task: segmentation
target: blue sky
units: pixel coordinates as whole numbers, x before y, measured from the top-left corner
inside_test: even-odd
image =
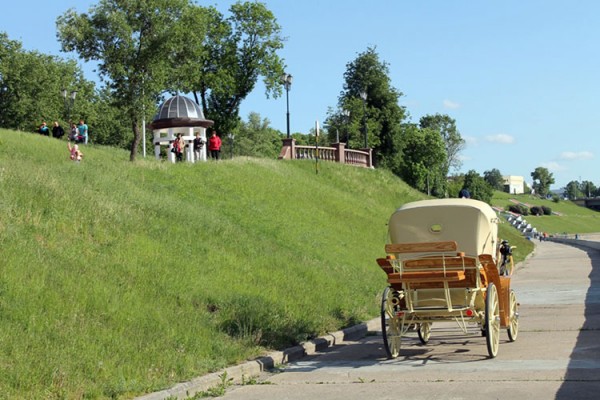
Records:
[[[291,132],[308,132],[317,120],[322,124],[329,106],[335,108],[342,88],[346,64],[370,46],[375,46],[381,59],[389,64],[391,82],[403,95],[400,101],[408,110],[412,122],[418,122],[422,115],[441,113],[453,117],[467,145],[461,155],[463,160],[462,173],[472,169],[480,173],[497,167],[504,175],[522,175],[531,185],[531,172],[540,166],[548,168],[557,181],[552,189],[558,189],[573,180],[589,180],[600,186],[600,145],[596,138],[600,129],[600,115],[598,111],[600,60],[600,26],[597,22],[600,6],[598,1],[511,0],[478,2],[463,0],[411,0],[376,0],[369,2],[353,0],[266,0],[267,7],[273,11],[287,40],[280,54],[294,78],[290,94]],[[69,57],[75,56],[60,53],[55,26],[56,17],[71,6],[84,13],[96,0],[22,0],[3,5],[0,30],[8,33],[10,39],[21,41],[26,49]],[[250,112],[256,112],[271,122],[271,126],[283,132],[287,129],[285,97],[265,99],[263,86],[259,85],[240,107],[244,120]],[[202,5],[215,4],[223,13],[233,1],[196,1]],[[90,67],[83,66],[88,79],[96,80]]]

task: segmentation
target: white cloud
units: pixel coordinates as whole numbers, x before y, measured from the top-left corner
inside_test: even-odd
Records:
[[[461,107],[461,105],[460,104],[447,99],[445,99],[444,101],[443,99],[443,104],[444,108],[451,109],[457,109]]]
[[[550,162],[546,162],[541,164],[541,166],[548,169],[549,171],[554,172],[564,171],[568,169],[564,166],[556,162],[552,161]]]
[[[567,160],[584,160],[591,159],[594,157],[593,153],[589,152],[590,151],[572,152],[569,151],[561,153],[560,158],[560,159]]]
[[[471,136],[462,136],[463,140],[464,139],[467,146],[472,145],[474,146],[478,144],[479,140],[477,137]]]
[[[489,135],[485,137],[486,140],[490,142],[504,144],[511,144],[515,142],[515,140],[513,136],[505,134],[497,134],[495,135]]]

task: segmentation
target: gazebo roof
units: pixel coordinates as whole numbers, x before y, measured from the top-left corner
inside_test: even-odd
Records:
[[[207,128],[213,125],[214,121],[205,119],[202,109],[192,100],[184,96],[177,95],[168,99],[160,106],[156,115],[151,125],[153,129],[162,129],[174,127],[195,127],[199,126]]]

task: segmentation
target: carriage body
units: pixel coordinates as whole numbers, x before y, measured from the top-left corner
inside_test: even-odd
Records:
[[[515,339],[518,331],[518,306],[514,292],[510,290],[510,276],[500,276],[498,272],[498,218],[494,210],[487,204],[477,200],[467,199],[441,199],[419,201],[406,204],[393,213],[388,224],[389,242],[385,247],[387,257],[376,261],[387,274],[388,285],[383,294],[381,306],[382,332],[388,356],[395,357],[399,355],[402,337],[412,328],[416,326],[421,342],[428,343],[432,324],[437,321],[455,321],[466,333],[468,324],[477,324],[486,338],[489,356],[495,357],[498,350],[499,328],[507,328],[511,340]]]

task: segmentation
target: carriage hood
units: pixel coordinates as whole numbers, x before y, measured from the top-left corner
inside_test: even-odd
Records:
[[[405,204],[393,213],[389,221],[389,233],[390,243],[434,242],[441,241],[457,241],[458,249],[469,256],[488,254],[496,258],[497,235],[498,217],[493,209],[486,203],[472,199],[437,199],[417,201]]]

